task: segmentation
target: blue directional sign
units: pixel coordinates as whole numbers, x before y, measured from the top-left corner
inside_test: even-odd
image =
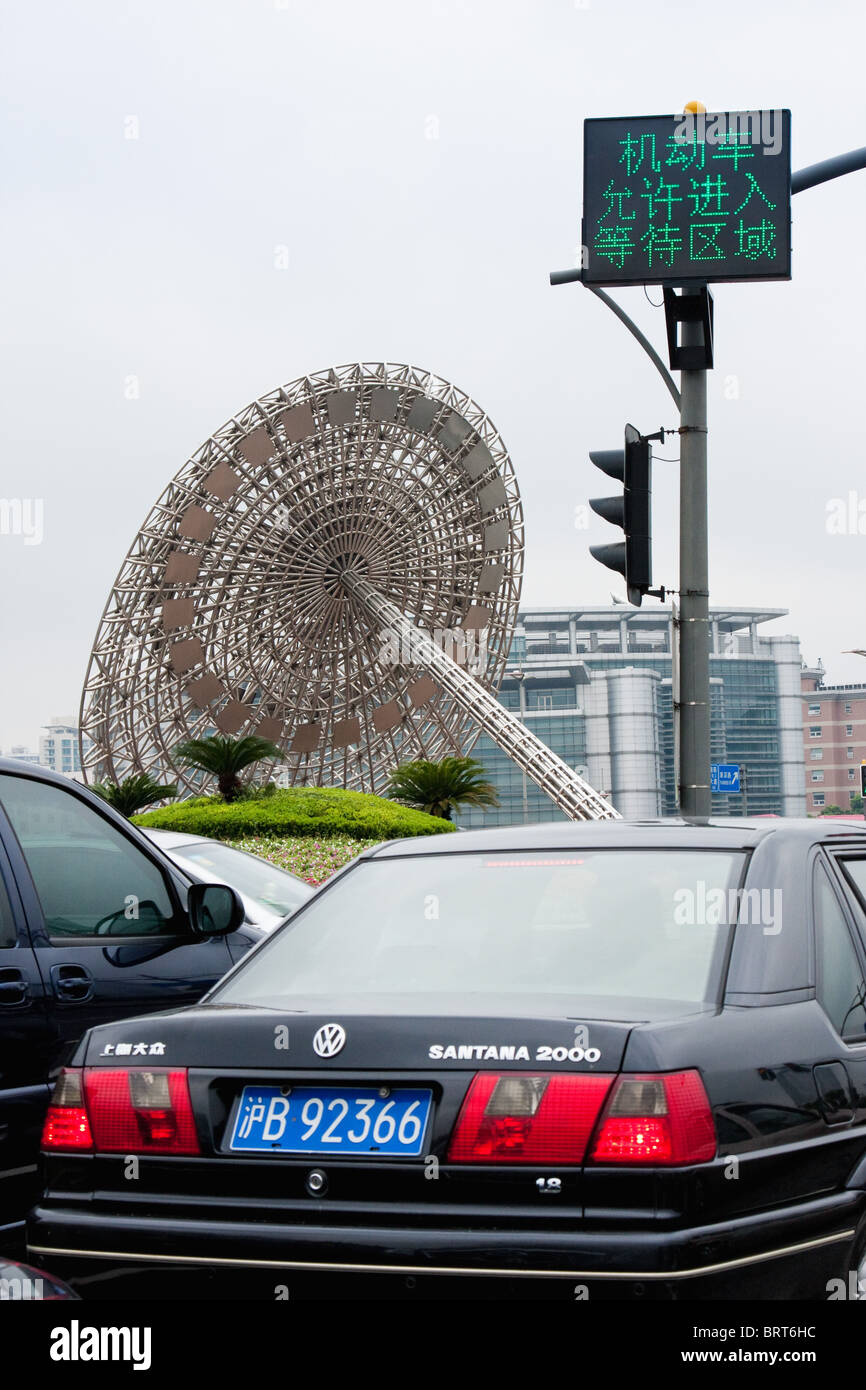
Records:
[[[740,793],[740,770],[739,765],[714,763],[710,767],[711,777],[711,793]]]

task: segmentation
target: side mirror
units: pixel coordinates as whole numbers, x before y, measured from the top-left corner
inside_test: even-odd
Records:
[[[244,904],[238,892],[228,885],[194,883],[188,889],[188,913],[193,932],[202,936],[223,936],[235,930],[245,921]]]

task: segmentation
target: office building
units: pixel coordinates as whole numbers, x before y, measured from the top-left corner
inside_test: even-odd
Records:
[[[629,818],[677,813],[672,671],[672,608],[653,603],[639,609],[618,605],[584,608],[527,608],[520,613],[498,699]],[[713,795],[713,815],[805,815],[799,640],[791,635],[763,635],[761,625],[786,615],[785,609],[711,609],[711,755],[714,761],[738,764],[741,770],[741,793]],[[498,825],[563,818],[552,803],[488,737],[482,735],[472,752],[484,765],[501,798],[499,809],[465,811],[458,816],[461,826]]]

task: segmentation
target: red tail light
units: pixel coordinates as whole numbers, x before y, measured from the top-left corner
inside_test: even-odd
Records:
[[[87,1112],[84,1107],[82,1091],[82,1074],[80,1069],[63,1069],[56,1084],[43,1126],[41,1147],[46,1150],[92,1150],[93,1142]]]
[[[610,1075],[594,1074],[569,1075],[512,1073],[502,1074],[478,1073],[471,1084],[454,1129],[447,1160],[456,1163],[534,1163],[581,1164],[598,1115],[613,1080]]]
[[[717,1143],[711,1107],[698,1071],[690,1070],[671,1074],[622,1076],[618,1078],[605,1108],[591,1157],[592,1163],[673,1166],[709,1161],[715,1156]]]
[[[186,1070],[86,1068],[84,1073],[86,1106],[91,1125],[95,1150],[102,1152],[196,1154],[200,1152],[191,1104]]]
[[[100,1152],[195,1154],[200,1152],[191,1105],[186,1070],[64,1069],[56,1085],[43,1127],[42,1148],[48,1150],[95,1150]]]

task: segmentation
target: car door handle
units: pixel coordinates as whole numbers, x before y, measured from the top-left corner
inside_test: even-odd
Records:
[[[16,968],[5,968],[0,971],[0,1006],[13,1006],[25,1002],[30,996],[29,983],[21,971]]]
[[[84,1002],[90,999],[93,993],[93,979],[89,972],[82,966],[72,963],[53,965],[49,971],[53,987],[58,999],[67,1002]]]
[[[813,1070],[820,1106],[825,1123],[829,1125],[838,1125],[850,1123],[854,1116],[854,1109],[849,1078],[846,1069],[842,1063],[837,1062],[816,1065]]]

